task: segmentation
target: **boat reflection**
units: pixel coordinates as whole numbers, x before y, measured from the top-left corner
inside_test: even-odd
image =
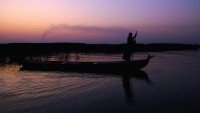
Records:
[[[96,71],[86,72],[89,73],[95,74],[102,77],[120,77],[121,79],[124,91],[124,95],[125,95],[126,102],[130,103],[134,103],[135,101],[134,91],[133,80],[139,80],[147,84],[148,85],[152,85],[153,83],[149,78],[147,73],[146,72],[142,70],[124,71],[122,70],[110,71],[98,70],[100,71]],[[79,73],[83,73],[85,72],[76,71]]]
[[[49,80],[50,75],[51,76],[55,77],[54,78],[59,76],[66,77],[72,77],[95,78],[95,77],[99,78],[109,77],[120,78],[122,83],[121,84],[123,88],[125,98],[126,102],[130,103],[135,102],[134,91],[134,81],[137,80],[141,81],[147,84],[147,85],[151,85],[152,83],[147,74],[147,73],[141,70],[127,71],[122,70],[110,71],[104,71],[104,70],[85,72],[81,71],[71,72],[56,72],[50,71],[48,72],[38,71],[37,70],[35,74],[34,73],[33,71],[20,71],[20,67],[22,66],[15,64],[1,64],[0,67],[0,78],[8,84],[10,85],[8,86],[13,86],[13,88],[16,84],[17,83],[21,83],[18,81],[23,80],[20,78],[29,77],[29,79],[34,79],[36,74],[39,78],[38,74],[39,75],[49,75],[46,77],[45,78]],[[25,76],[27,75],[33,75],[31,76]],[[76,74],[73,74],[74,72]],[[40,83],[39,80],[38,83]],[[69,73],[73,73],[71,74]],[[48,83],[45,85],[47,85]],[[44,74],[45,73],[47,74]],[[16,76],[17,75],[19,76]],[[66,84],[66,81],[65,82]]]

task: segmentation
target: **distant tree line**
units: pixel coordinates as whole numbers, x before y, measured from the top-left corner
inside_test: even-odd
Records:
[[[93,44],[75,43],[13,43],[9,44],[0,44],[0,54],[3,55],[10,55],[15,54],[13,55],[22,54],[40,54],[44,53],[45,54],[55,52],[84,52],[111,53],[120,53],[124,51],[125,45],[126,44]],[[136,44],[136,46],[134,50],[138,52],[144,52],[163,51],[170,51],[189,50],[198,50],[200,46],[199,45],[183,44],[176,44],[158,43],[153,43],[151,44]]]

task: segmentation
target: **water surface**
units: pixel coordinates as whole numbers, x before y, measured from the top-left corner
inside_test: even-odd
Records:
[[[44,112],[53,113],[57,112],[62,113],[131,113],[153,113],[157,112],[172,113],[199,113],[200,97],[199,98],[200,92],[200,51],[177,51],[173,52],[162,52],[150,53],[156,55],[150,62],[148,66],[143,69],[143,71],[129,73],[117,74],[88,73],[68,72],[52,72],[30,71],[19,71],[20,66],[15,64],[0,65],[0,113],[39,113]],[[96,60],[114,59],[119,60],[122,56],[118,54],[108,55],[95,55]],[[136,59],[146,57],[146,53],[138,53],[133,57]],[[95,60],[93,56],[93,60]]]

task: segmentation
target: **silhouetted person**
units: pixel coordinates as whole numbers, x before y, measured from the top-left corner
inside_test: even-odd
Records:
[[[127,40],[127,45],[126,45],[124,53],[122,58],[127,61],[130,61],[130,59],[135,45],[136,43],[137,30],[136,33],[132,38],[132,33],[130,32],[128,37]]]

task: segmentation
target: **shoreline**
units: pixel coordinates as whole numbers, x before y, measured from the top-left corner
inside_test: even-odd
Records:
[[[10,61],[17,62],[23,62],[23,61],[26,57],[27,56],[49,56],[53,54],[59,54],[82,53],[104,53],[108,54],[117,53],[123,53],[126,46],[126,44],[94,44],[74,43],[11,43],[9,44],[0,44],[0,62],[5,62],[8,57]],[[153,43],[151,44],[136,44],[136,47],[135,47],[133,52],[154,52],[173,51],[179,51],[192,50],[196,51],[200,49],[200,45],[186,44],[180,44],[160,43]]]
[[[126,45],[127,44],[94,44],[76,43],[10,43],[8,44],[0,44],[0,53],[5,52],[16,52],[14,51],[21,52],[19,51],[28,52],[37,52],[58,52],[62,51],[71,52],[97,52],[107,53],[111,52],[112,53],[119,52],[123,52]],[[200,47],[200,45],[196,44],[184,44],[166,43],[152,43],[148,44],[136,44],[136,46],[134,49],[134,51],[139,52],[152,52],[167,51],[171,51],[190,50],[198,50]]]

